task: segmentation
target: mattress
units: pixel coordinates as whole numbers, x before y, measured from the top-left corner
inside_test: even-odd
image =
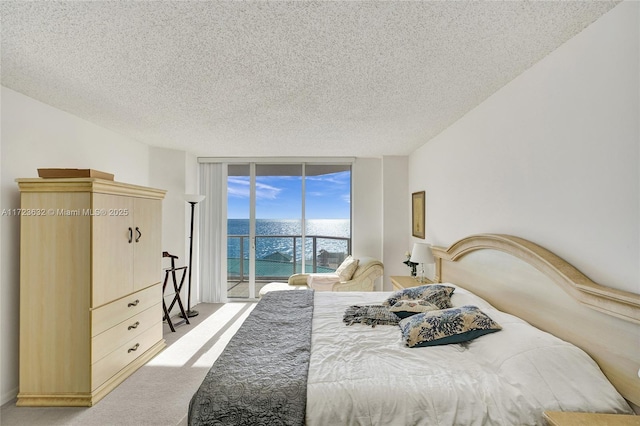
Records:
[[[346,308],[352,305],[379,304],[389,296],[391,292],[315,292],[313,328],[308,379],[306,425],[525,425],[544,424],[542,416],[545,410],[615,413],[633,413],[628,404],[605,377],[595,362],[581,349],[540,330],[514,316],[501,312],[482,299],[460,287],[456,287],[451,299],[453,306],[475,305],[502,327],[501,331],[485,335],[466,343],[426,347],[410,348],[405,345],[398,326],[380,325],[373,327],[361,324],[347,326],[342,320]]]

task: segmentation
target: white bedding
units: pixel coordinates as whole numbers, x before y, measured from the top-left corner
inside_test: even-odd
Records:
[[[464,346],[458,344],[419,348],[407,348],[402,341],[399,327],[380,325],[374,328],[359,324],[346,326],[342,321],[344,311],[349,305],[380,304],[391,292],[315,292],[311,357],[308,378],[306,425],[526,425],[543,424],[542,415],[544,410],[632,413],[628,405],[607,380],[593,360],[580,349],[535,328],[517,317],[498,311],[482,299],[457,286],[452,298],[453,306],[475,305],[503,327],[501,331],[480,337]]]

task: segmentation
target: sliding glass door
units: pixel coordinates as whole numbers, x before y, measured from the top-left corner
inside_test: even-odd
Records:
[[[280,281],[294,273],[295,260],[299,248],[296,243],[302,232],[302,164],[271,165],[267,164],[256,164],[256,206],[255,271],[259,289],[262,284],[273,281]]]
[[[291,274],[302,272],[332,272],[351,251],[351,217],[350,210],[351,188],[351,174],[350,165],[337,165],[294,163],[274,164],[266,163],[228,164],[227,199],[227,241],[228,297],[238,299],[255,298],[263,285],[275,281],[285,282]]]
[[[345,257],[351,253],[351,165],[344,165],[308,164],[305,168],[305,256],[306,262],[304,271],[313,272],[332,272],[341,264]]]
[[[254,167],[249,164],[229,164],[227,172],[227,293],[227,298],[250,298],[249,282],[254,282],[255,278],[250,279],[250,263],[251,237],[255,232],[255,226],[251,219],[252,215],[252,204],[254,199],[252,188],[251,169]]]

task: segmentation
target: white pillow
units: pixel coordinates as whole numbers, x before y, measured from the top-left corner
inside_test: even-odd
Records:
[[[358,266],[359,260],[354,258],[350,254],[334,272],[340,277],[340,281],[349,281],[352,277],[356,270]]]

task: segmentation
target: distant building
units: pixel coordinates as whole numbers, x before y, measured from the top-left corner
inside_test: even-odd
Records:
[[[330,267],[336,269],[344,260],[347,255],[343,252],[330,252],[321,248],[318,255],[318,266]]]

